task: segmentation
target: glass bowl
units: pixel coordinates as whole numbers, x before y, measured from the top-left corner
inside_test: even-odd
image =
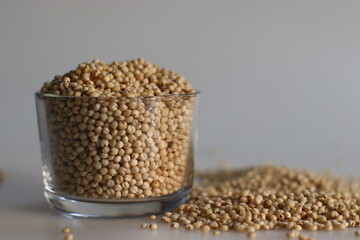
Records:
[[[121,217],[157,214],[168,211],[185,202],[189,197],[193,180],[193,170],[194,154],[197,132],[196,119],[197,101],[199,93],[146,97],[88,97],[60,96],[40,93],[35,93],[43,168],[43,175],[45,190],[45,197],[54,208],[75,216],[92,217]]]

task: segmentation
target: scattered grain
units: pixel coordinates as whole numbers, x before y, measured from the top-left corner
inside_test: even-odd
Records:
[[[149,224],[149,228],[152,230],[156,230],[158,226],[156,225],[158,224],[153,223],[151,224]]]
[[[309,237],[308,236],[303,234],[299,234],[298,239],[301,240],[309,240]]]
[[[173,222],[175,223],[171,223],[170,226],[173,228],[178,229],[180,225],[179,224],[178,222]]]
[[[299,236],[299,232],[297,231],[292,231],[288,232],[286,236],[289,238],[297,238]]]
[[[213,231],[213,235],[217,236],[221,234],[221,232],[217,230],[215,231]]]
[[[61,233],[68,234],[71,232],[70,228],[66,227],[64,229],[63,227],[61,231],[63,232]]]
[[[270,230],[275,229],[292,230],[286,234],[288,238],[310,239],[306,235],[298,233],[303,229],[314,231],[321,230],[345,229],[354,226],[360,226],[360,184],[358,180],[336,177],[327,173],[321,173],[317,174],[309,171],[299,170],[282,167],[265,165],[251,168],[235,170],[219,170],[214,172],[198,173],[200,185],[194,187],[192,195],[188,203],[180,205],[171,215],[170,221],[185,225],[192,223],[194,229],[199,229],[203,232],[207,232],[212,229],[224,231],[233,230],[250,234],[260,230]]]
[[[210,231],[211,230],[210,226],[206,225],[204,225],[201,227],[201,231],[204,233],[206,233]]]
[[[251,239],[255,238],[256,237],[256,233],[254,232],[248,232],[246,236]]]
[[[191,224],[188,224],[184,227],[188,230],[193,230],[194,228],[195,227]]]
[[[64,240],[73,240],[74,239],[74,235],[72,234],[68,234],[64,236]]]

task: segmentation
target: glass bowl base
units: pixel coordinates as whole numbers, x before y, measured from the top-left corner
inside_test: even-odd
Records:
[[[66,214],[77,217],[92,217],[115,218],[122,218],[144,216],[153,214],[155,215],[174,210],[178,206],[186,202],[190,198],[191,188],[184,188],[172,194],[155,198],[143,199],[101,200],[84,199],[68,196],[70,195],[62,195],[46,190],[44,193],[45,197],[52,207]]]

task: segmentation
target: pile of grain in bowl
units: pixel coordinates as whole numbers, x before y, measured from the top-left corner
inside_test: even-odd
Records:
[[[56,76],[52,82],[46,82],[42,88],[40,93],[52,94],[64,96],[74,96],[107,97],[111,96],[118,97],[144,97],[194,93],[195,89],[191,85],[186,79],[175,72],[160,67],[150,62],[140,59],[129,61],[120,62],[116,61],[110,64],[107,64],[95,58],[91,63],[86,63],[79,64],[77,68],[62,76]]]
[[[175,72],[160,67],[142,59],[132,61],[105,63],[95,59],[90,63],[82,63],[75,69],[62,76],[56,76],[52,82],[45,83],[40,92],[45,96],[51,94],[59,97],[45,98],[47,119],[50,136],[51,161],[54,173],[48,185],[67,194],[88,198],[106,199],[141,198],[161,196],[173,193],[191,184],[192,178],[191,140],[193,115],[196,91],[189,82]]]
[[[204,232],[212,231],[214,235],[218,235],[223,231],[231,230],[246,233],[249,238],[255,237],[257,231],[264,230],[280,229],[287,230],[287,238],[312,239],[305,234],[299,232],[303,230],[315,231],[320,230],[328,231],[337,230],[360,226],[360,184],[358,180],[336,177],[328,173],[316,173],[284,167],[268,165],[262,165],[256,167],[234,170],[222,170],[200,173],[201,184],[195,187],[189,202],[180,206],[172,212],[166,212],[160,219],[165,223],[169,223],[171,227],[178,228],[181,224],[188,230],[198,229]]]

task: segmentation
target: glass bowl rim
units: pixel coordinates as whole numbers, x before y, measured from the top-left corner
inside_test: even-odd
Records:
[[[123,97],[107,96],[100,96],[96,97],[88,96],[70,96],[60,95],[48,94],[44,94],[38,91],[35,92],[35,96],[39,98],[47,98],[62,99],[60,98],[67,99],[117,99],[122,100],[120,99],[127,100],[148,99],[155,99],[172,98],[198,96],[201,92],[195,88],[195,92],[191,93],[177,94],[172,94],[153,96],[147,96],[129,97],[121,96]]]

